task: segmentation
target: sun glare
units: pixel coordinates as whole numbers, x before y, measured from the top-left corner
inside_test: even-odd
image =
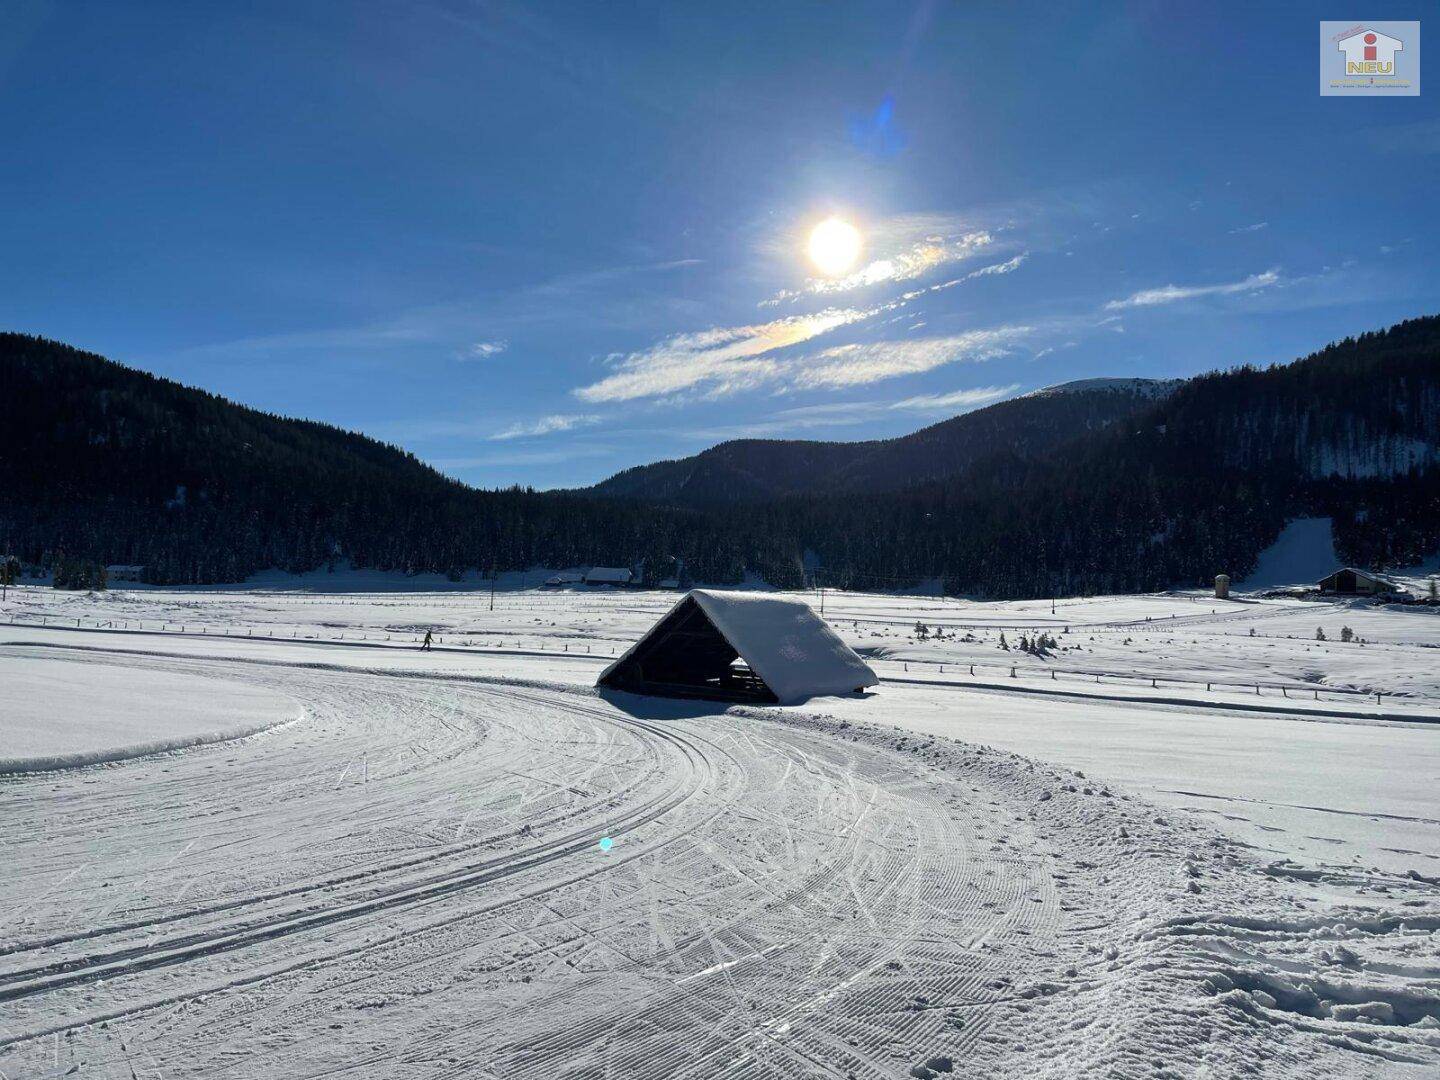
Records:
[[[858,230],[847,221],[833,217],[820,222],[811,232],[808,244],[808,256],[821,272],[829,276],[838,276],[850,270],[858,260],[862,245],[862,239]]]

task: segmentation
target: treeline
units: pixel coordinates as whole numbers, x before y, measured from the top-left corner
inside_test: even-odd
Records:
[[[1209,373],[1117,421],[1019,445],[1010,437],[993,453],[972,452],[957,474],[915,488],[907,475],[869,479],[866,493],[790,495],[696,508],[666,501],[523,490],[477,491],[446,478],[400,449],[323,424],[276,417],[43,339],[0,334],[0,540],[28,565],[51,572],[65,551],[73,561],[140,564],[156,583],[227,583],[271,567],[299,572],[346,560],[357,566],[408,573],[596,565],[642,565],[652,580],[673,576],[680,559],[693,580],[728,585],[753,574],[778,586],[798,586],[819,576],[828,584],[883,590],[938,578],[949,592],[1021,597],[1126,591],[1204,582],[1220,571],[1242,576],[1290,518],[1332,516],[1342,558],[1380,569],[1413,563],[1440,550],[1440,319],[1426,318],[1342,342],[1295,364]]]

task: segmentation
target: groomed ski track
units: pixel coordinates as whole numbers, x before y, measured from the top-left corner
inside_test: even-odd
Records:
[[[913,756],[712,707],[601,698],[580,688],[325,670],[296,665],[8,647],[76,663],[158,667],[275,686],[302,703],[305,721],[233,743],[38,777],[8,786],[2,831],[7,856],[26,872],[3,883],[7,918],[0,947],[0,1069],[75,1058],[117,1070],[160,1068],[165,1075],[462,1077],[898,1076],[939,1047],[958,1056],[984,1035],[992,1009],[1025,974],[995,949],[1020,937],[1040,953],[1062,930],[1047,861],[1004,791],[938,784],[934,769]]]

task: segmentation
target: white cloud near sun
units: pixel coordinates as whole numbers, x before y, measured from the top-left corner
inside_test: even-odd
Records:
[[[1251,275],[1239,281],[1201,286],[1179,286],[1170,284],[1137,292],[1126,298],[1107,302],[1104,309],[1113,310],[1158,306],[1202,297],[1253,293],[1280,284],[1282,280],[1278,267],[1260,273]]]
[[[710,396],[722,396],[776,380],[784,365],[766,355],[801,343],[874,314],[874,310],[828,309],[810,315],[794,316],[751,325],[717,328],[672,336],[648,349],[614,359],[614,373],[591,385],[574,390],[577,397],[590,402],[628,401],[641,398],[668,396],[697,390]]]
[[[845,386],[940,367],[947,349],[962,359],[987,359],[997,353],[1000,331],[984,330],[947,337],[874,342],[861,345],[844,345],[802,357],[773,355],[841,328],[892,312],[928,294],[954,287],[980,277],[1011,273],[1025,262],[1029,252],[1022,252],[1005,261],[985,266],[956,278],[901,293],[890,301],[868,308],[828,308],[812,314],[791,316],[761,323],[674,335],[643,351],[608,358],[614,373],[573,393],[588,403],[618,402],[692,394],[714,399],[769,385],[783,389]],[[923,319],[911,329],[924,327]]]
[[[993,244],[995,239],[991,233],[982,230],[953,235],[928,235],[887,245],[884,232],[866,238],[870,248],[882,254],[854,272],[838,278],[810,278],[799,289],[782,291],[761,302],[761,306],[773,306],[811,296],[837,294],[887,283],[910,281],[921,277],[940,267],[973,257]]]

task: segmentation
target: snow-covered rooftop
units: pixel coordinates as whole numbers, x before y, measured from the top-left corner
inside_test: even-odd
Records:
[[[605,567],[593,567],[585,576],[584,580],[588,583],[628,583],[632,577],[632,572],[627,568]]]
[[[815,696],[845,694],[879,683],[873,670],[802,600],[770,594],[720,591],[696,589],[687,594],[676,607],[693,599],[732,647],[782,704],[796,703]],[[601,683],[645,642],[644,636],[600,675]]]

